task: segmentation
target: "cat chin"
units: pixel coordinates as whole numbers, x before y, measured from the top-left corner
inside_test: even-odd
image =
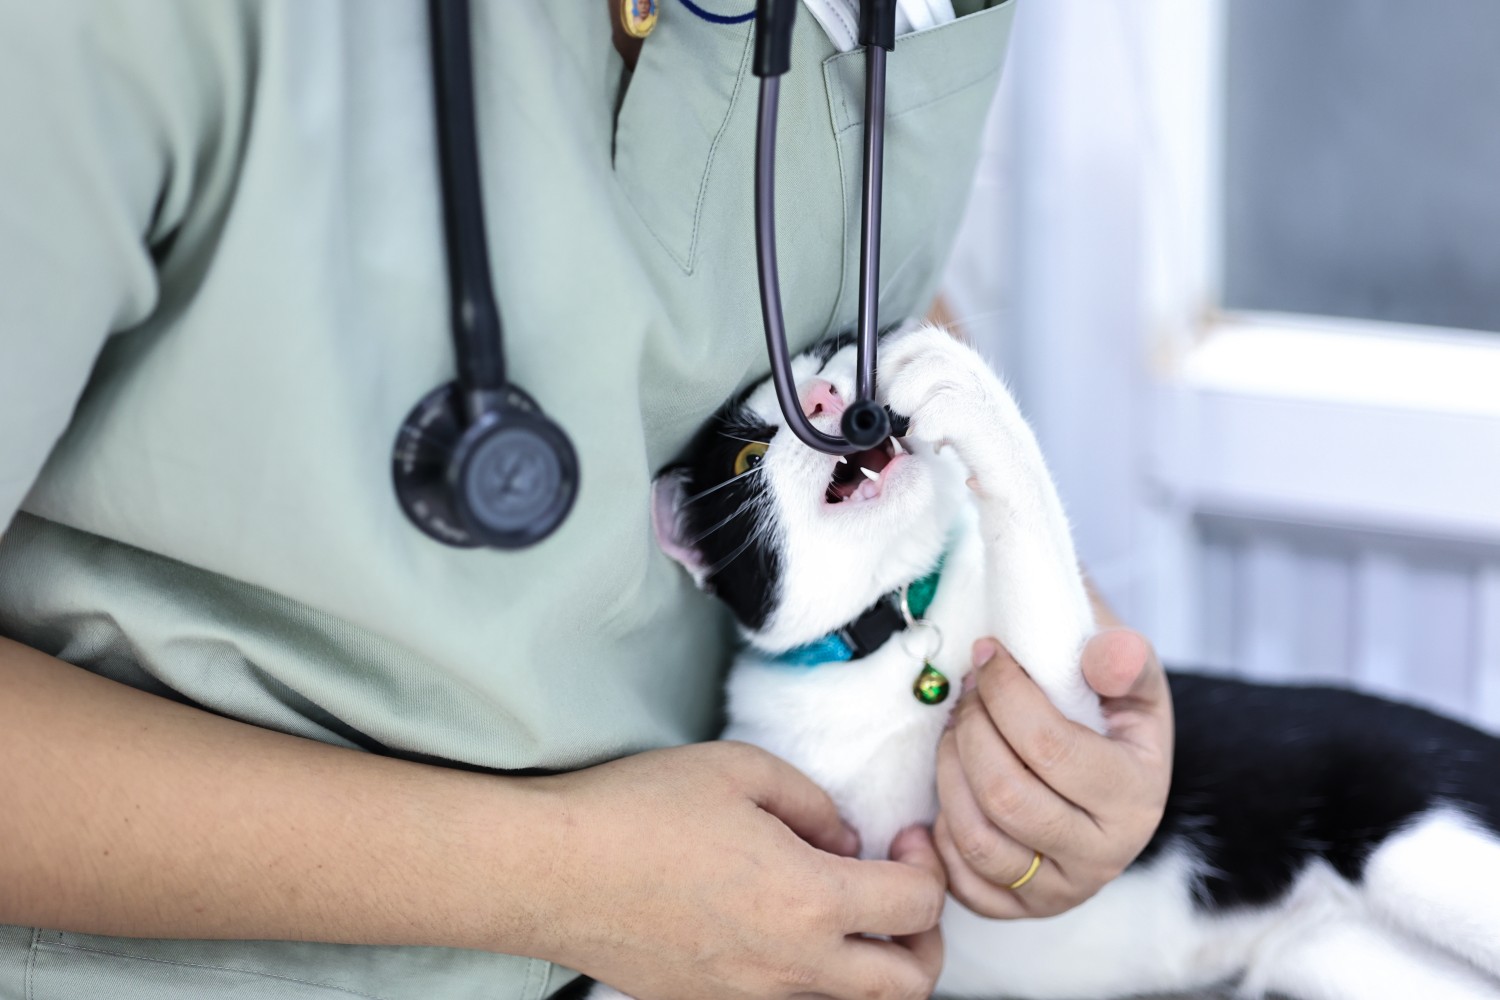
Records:
[[[752,646],[773,655],[818,639],[849,622],[884,595],[929,573],[950,547],[955,527],[963,513],[962,486],[943,485],[950,473],[945,469],[924,470],[915,462],[882,496],[849,511],[827,510],[805,520],[783,514],[779,529],[781,559],[785,560],[778,599],[761,629],[741,633]]]

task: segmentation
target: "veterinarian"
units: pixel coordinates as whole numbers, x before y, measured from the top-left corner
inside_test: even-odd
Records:
[[[545,544],[509,554],[452,550],[413,529],[391,495],[390,443],[413,401],[453,374],[424,3],[294,0],[0,0],[0,797],[0,997],[131,1000],[548,997],[582,970],[646,998],[925,996],[942,958],[935,927],[945,885],[977,911],[1006,917],[1056,913],[1085,899],[1128,863],[1158,821],[1170,760],[1170,706],[1150,647],[1131,631],[1108,632],[1084,653],[1086,675],[1115,708],[1113,739],[1080,733],[1057,718],[1018,666],[994,650],[944,743],[942,819],[899,840],[891,862],[852,862],[855,841],[821,790],[761,752],[707,740],[731,638],[721,616],[651,544],[648,480],[734,387],[764,373],[750,219],[753,122],[744,3],[668,0],[644,44],[625,36],[618,0],[510,0],[475,5],[477,98],[493,268],[512,370],[576,442],[583,473],[573,516]],[[883,305],[890,316],[921,312],[932,299],[966,196],[1015,1],[903,38],[890,60]],[[853,322],[861,62],[806,19],[781,91],[781,272],[794,349]]]

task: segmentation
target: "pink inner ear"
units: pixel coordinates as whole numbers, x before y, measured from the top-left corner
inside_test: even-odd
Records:
[[[681,474],[669,472],[658,477],[652,486],[652,523],[657,542],[662,551],[683,566],[700,586],[707,569],[702,553],[683,538],[682,523],[679,513],[684,491],[684,482]]]

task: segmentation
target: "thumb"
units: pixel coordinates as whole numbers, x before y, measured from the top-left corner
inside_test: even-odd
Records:
[[[1110,699],[1145,693],[1141,689],[1159,679],[1152,674],[1158,673],[1146,669],[1153,657],[1152,649],[1148,641],[1138,633],[1128,629],[1116,628],[1103,631],[1095,635],[1087,644],[1082,655],[1082,669],[1087,683],[1099,696]]]
[[[922,826],[913,826],[901,832],[892,843],[890,854],[891,860],[922,869],[934,874],[946,886],[946,873],[935,846],[930,829]]]
[[[935,847],[931,832],[927,827],[918,826],[909,828],[899,834],[892,844],[890,855],[893,861],[926,870],[934,876],[946,892],[947,884],[946,872]],[[922,967],[932,970],[935,979],[942,966],[944,949],[940,923],[925,932],[895,937],[897,943],[907,948]]]

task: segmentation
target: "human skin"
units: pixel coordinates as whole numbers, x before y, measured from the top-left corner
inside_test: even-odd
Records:
[[[937,924],[945,896],[941,865],[925,830],[899,839],[890,862],[852,860],[858,844],[825,794],[792,767],[750,746],[722,742],[655,751],[559,776],[518,778],[466,772],[370,755],[260,729],[119,684],[0,638],[0,809],[0,923],[126,936],[292,940],[474,948],[540,957],[583,971],[649,1000],[770,997],[926,997],[942,963]]]
[[[975,642],[974,659],[977,668],[939,748],[938,781],[941,812],[932,832],[955,898],[975,912],[1000,919],[1057,915],[1085,901],[1120,874],[1144,848],[1160,822],[1170,784],[1174,731],[1171,700],[1165,674],[1146,638],[1120,626],[1118,618],[1096,599],[1096,617],[1106,627],[1085,646],[1081,665],[1088,684],[1101,696],[1108,732],[1102,736],[1061,716],[1023,669],[995,640]],[[1034,877],[1018,890],[1009,888],[1031,865],[1036,850],[1045,858]]]

